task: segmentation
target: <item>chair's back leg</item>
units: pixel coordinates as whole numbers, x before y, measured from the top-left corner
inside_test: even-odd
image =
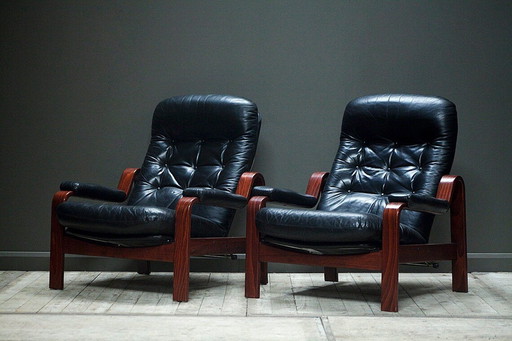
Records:
[[[268,284],[268,263],[266,262],[260,262],[260,284],[264,285]]]
[[[467,259],[466,223],[465,192],[464,183],[462,178],[458,177],[455,182],[453,197],[450,213],[451,225],[451,237],[452,243],[455,243],[457,252],[456,259],[452,260],[452,290],[459,292],[468,292]]]
[[[137,261],[137,272],[138,274],[149,275],[151,272],[151,262],[149,261]]]
[[[61,203],[67,200],[71,192],[62,191],[56,193],[53,198],[51,216],[51,234],[50,259],[49,288],[53,289],[62,290],[64,286],[64,250],[63,246],[64,238],[64,229],[60,224],[56,212],[56,207]]]
[[[324,270],[324,280],[327,281],[334,282],[338,282],[338,270],[337,268],[329,267],[325,267]]]

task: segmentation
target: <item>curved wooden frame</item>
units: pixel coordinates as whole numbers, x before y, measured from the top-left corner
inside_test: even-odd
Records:
[[[450,243],[399,245],[399,223],[402,210],[408,209],[407,204],[395,202],[387,204],[383,217],[383,226],[382,249],[376,252],[356,255],[314,255],[290,251],[274,247],[261,243],[255,221],[256,213],[268,203],[268,197],[254,197],[250,199],[247,211],[247,248],[245,290],[245,296],[249,298],[258,298],[260,294],[260,284],[266,284],[268,280],[266,270],[262,271],[261,265],[271,262],[323,266],[326,281],[337,281],[338,277],[337,268],[351,268],[377,271],[381,272],[381,311],[398,312],[398,284],[399,264],[415,262],[426,262],[446,260],[452,260],[452,291],[468,292],[467,265],[466,234],[465,192],[463,179],[459,176],[447,175],[442,178],[437,191],[437,198],[447,200],[450,204],[450,213],[451,239]],[[313,173],[307,188],[308,194],[318,196],[324,184],[327,173]]]
[[[59,223],[56,212],[56,207],[61,203],[66,201],[73,196],[73,191],[59,191],[53,196],[51,214],[51,239],[49,288],[54,289],[64,289],[64,266],[65,254],[76,254],[96,256],[134,259],[148,261],[174,262],[173,295],[173,301],[188,301],[189,295],[190,256],[195,256],[221,254],[244,253],[246,248],[245,237],[230,237],[190,238],[191,224],[191,212],[193,205],[200,201],[195,197],[184,197],[179,200],[176,210],[175,231],[175,241],[171,243],[157,246],[132,248],[103,245],[92,243],[69,236],[64,233],[64,227]],[[264,180],[261,174],[256,172],[247,172],[242,174],[235,193],[249,198],[253,187],[264,185]],[[140,171],[136,168],[127,168],[122,174],[117,188],[128,194],[131,189],[135,175]]]

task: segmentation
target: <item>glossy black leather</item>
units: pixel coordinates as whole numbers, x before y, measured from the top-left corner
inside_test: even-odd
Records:
[[[76,196],[93,199],[117,202],[123,202],[126,198],[126,193],[120,190],[110,188],[95,184],[67,181],[61,183],[60,188],[63,191],[73,191]]]
[[[407,194],[403,195],[402,194],[398,195],[389,195],[388,198],[389,202],[402,202],[407,203],[407,209],[415,211],[421,211],[430,213],[435,214],[442,214],[448,212],[450,205],[448,201],[435,198],[434,197],[415,194]]]
[[[159,103],[153,115],[151,141],[143,164],[135,179],[131,193],[124,204],[101,204],[70,201],[61,204],[56,208],[60,223],[67,228],[67,233],[91,240],[125,246],[146,246],[172,241],[174,236],[174,210],[185,189],[192,187],[200,187],[210,189],[202,195],[208,200],[207,205],[195,204],[192,211],[192,237],[220,237],[228,234],[236,208],[245,206],[246,201],[234,194],[242,172],[250,170],[256,150],[260,124],[260,119],[256,105],[251,101],[237,97],[217,95],[190,95],[170,98]],[[223,197],[217,191],[233,193]],[[213,204],[226,206],[231,208],[211,206]]]
[[[339,148],[316,210],[297,210],[267,207],[259,211],[256,218],[257,226],[264,239],[279,238],[281,245],[288,240],[295,248],[298,243],[327,243],[368,244],[380,247],[382,235],[382,215],[390,196],[413,199],[424,198],[410,202],[417,207],[421,204],[432,208],[433,212],[442,208],[443,204],[430,199],[435,196],[440,178],[449,172],[453,161],[457,134],[457,118],[455,105],[444,98],[413,95],[388,94],[362,97],[349,102],[344,113]],[[426,212],[402,211],[400,229],[401,235],[400,242],[404,244],[427,243],[434,216]]]
[[[276,201],[281,203],[299,206],[310,208],[315,206],[319,200],[315,197],[310,195],[305,194],[301,194],[288,189],[270,187],[268,186],[255,186],[251,192],[252,196],[264,196],[268,197],[272,201]]]
[[[197,197],[202,204],[207,205],[219,206],[224,207],[238,209],[242,208],[246,206],[248,201],[246,197],[226,191],[213,188],[195,187],[188,187],[183,192],[183,196],[188,197]]]

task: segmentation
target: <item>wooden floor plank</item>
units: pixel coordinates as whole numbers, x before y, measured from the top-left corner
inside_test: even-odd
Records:
[[[107,288],[110,283],[115,277],[115,273],[109,272],[101,272],[89,283],[86,286],[83,290],[79,292],[73,300],[63,310],[64,313],[81,313],[85,312],[88,308],[101,294]]]
[[[56,290],[57,294],[45,306],[41,308],[39,312],[44,313],[59,313],[63,311],[87,286],[90,283],[101,273],[97,272],[67,272],[64,278],[65,282],[63,290]]]
[[[343,299],[338,290],[337,285],[339,285],[339,282],[325,282],[323,273],[311,273],[310,275],[312,282],[314,292],[319,302],[321,311],[323,316],[332,315],[347,315],[348,311],[346,307]]]
[[[198,314],[203,315],[218,315],[221,313],[223,304],[225,299],[228,282],[228,273],[212,273],[209,279],[207,288],[202,292],[203,298],[201,305],[199,309]]]
[[[290,279],[296,307],[297,313],[299,315],[317,315],[318,311],[322,311],[321,306],[314,288],[312,279],[309,273],[298,273],[296,274],[291,274]]]
[[[125,314],[130,313],[137,302],[144,293],[141,289],[145,285],[141,284],[142,278],[135,275],[129,279],[127,284],[110,307],[107,312],[111,314]]]
[[[33,289],[33,296],[29,298],[26,302],[17,309],[16,312],[24,313],[28,313],[37,312],[45,306],[61,292],[58,290],[53,290],[48,288],[48,274],[46,273],[45,275],[40,277],[37,281],[37,285]],[[72,273],[67,276],[69,281],[73,280],[77,275],[77,273]]]
[[[122,292],[126,287],[135,274],[127,272],[111,272],[111,278],[106,287],[105,290],[101,291],[99,294],[84,311],[84,313],[94,313],[98,314],[102,313],[106,313],[114,303]]]
[[[505,316],[512,315],[512,275],[509,273],[476,273],[472,275],[476,280],[471,289],[476,294],[481,297],[484,301],[498,311],[499,314]]]
[[[5,271],[0,273],[0,279],[5,285],[0,288],[0,313],[87,314],[153,314],[219,316],[285,316],[289,317],[334,316],[393,316],[397,317],[498,318],[512,319],[512,273],[478,273],[469,275],[469,293],[459,293],[451,291],[451,275],[446,273],[400,273],[399,314],[380,312],[380,273],[339,273],[339,282],[324,282],[322,273],[273,273],[269,275],[269,284],[261,286],[261,299],[245,299],[244,294],[244,273],[191,273],[190,301],[180,303],[172,301],[172,273],[156,273],[149,276],[126,272],[66,272],[64,290],[48,290],[48,272],[15,272]]]
[[[43,275],[45,273],[37,271],[32,272],[26,272],[14,280],[9,282],[8,284],[4,286],[0,292],[0,306],[4,306],[5,303],[22,290]]]
[[[260,298],[257,299],[253,298],[247,299],[247,316],[259,316],[272,315],[272,303],[271,296],[269,292],[270,287],[267,283],[266,285],[260,285]]]
[[[142,294],[132,308],[130,313],[141,313],[139,314],[152,313],[150,314],[165,312],[170,313],[175,311],[179,303],[172,301],[172,273],[155,273],[148,276],[146,275],[137,275],[138,284],[136,289],[142,291]],[[163,307],[165,302],[167,302],[167,307]]]
[[[175,312],[176,314],[191,315],[198,315],[204,298],[205,291],[208,287],[210,277],[211,273],[190,273],[190,283],[189,302],[180,302]]]
[[[415,316],[432,316],[447,315],[448,313],[444,307],[436,300],[433,294],[436,288],[433,286],[432,282],[428,280],[428,277],[420,276],[416,273],[405,273],[400,275],[400,286],[408,295],[418,310],[412,309],[407,309],[412,307],[410,306],[406,306],[406,300],[399,298],[399,312],[404,315]]]
[[[469,281],[469,292],[467,293],[455,292],[451,291],[451,274],[442,274],[442,275],[433,277],[433,279],[439,283],[445,290],[450,292],[451,300],[456,303],[459,308],[458,316],[494,316],[498,315],[496,311],[486,303],[472,291],[471,286],[475,280],[471,275],[468,277]]]
[[[351,273],[352,276],[356,285],[359,290],[361,295],[364,299],[371,311],[373,315],[381,313],[380,306],[380,283],[378,283],[370,273]]]
[[[339,281],[336,285],[336,288],[346,310],[348,312],[351,314],[361,315],[359,316],[369,315],[373,316],[374,314],[372,310],[367,303],[366,300],[358,286],[355,279],[351,273],[339,273]]]
[[[432,296],[447,313],[447,315],[439,315],[442,316],[460,316],[466,313],[466,308],[462,301],[457,298],[455,294],[451,289],[451,286],[446,288],[446,285],[440,285],[439,280],[435,279],[438,277],[443,276],[442,274],[437,274],[434,276],[427,274],[418,274],[417,276],[420,278],[422,283],[431,290]],[[443,277],[443,281],[447,281],[447,280],[451,283],[451,275],[449,275],[449,279]]]
[[[48,278],[44,272],[40,272],[37,277],[33,279],[33,281],[29,282],[15,294],[10,298],[2,303],[0,307],[0,312],[9,311],[17,311],[22,306],[26,304],[36,297],[46,283],[48,283]]]
[[[4,288],[6,286],[13,281],[14,281],[25,273],[27,272],[23,271],[2,271],[0,275],[0,289]]]
[[[270,298],[271,302],[272,314],[275,314],[287,316],[294,316],[298,314],[293,293],[291,286],[291,279],[289,273],[274,273],[270,274],[269,273],[268,290],[265,294]]]
[[[244,296],[245,288],[245,275],[242,273],[229,273],[227,282],[225,295],[221,311],[221,315],[231,315],[242,316],[247,314],[247,300]]]

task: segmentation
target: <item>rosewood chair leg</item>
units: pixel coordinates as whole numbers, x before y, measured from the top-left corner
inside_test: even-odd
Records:
[[[398,312],[398,265],[397,263],[396,270],[389,268],[382,272],[381,287],[381,311]]]
[[[191,216],[192,206],[199,200],[195,197],[184,197],[179,200],[176,210],[175,229],[175,244],[174,267],[173,292],[173,300],[181,302],[189,300],[189,285],[190,263],[190,242]]]
[[[324,279],[325,281],[338,282],[338,272],[337,268],[327,267],[325,267],[324,270]]]
[[[260,208],[264,207],[268,197],[263,197],[255,196],[249,201],[246,218],[246,258],[245,281],[245,297],[250,298],[260,298],[260,285],[262,281],[267,281],[267,264],[259,261],[259,234],[256,227],[256,221],[255,219],[256,213]],[[264,273],[264,277],[262,280],[262,273]]]
[[[467,261],[466,257],[461,257],[456,260],[452,260],[452,290],[458,292],[468,292],[468,286],[467,265]]]
[[[456,250],[457,252],[456,259],[452,260],[452,290],[459,292],[468,292],[467,261],[466,221],[465,196],[464,181],[459,177],[455,180],[454,196],[450,213],[451,225],[451,236],[452,242],[456,244]]]
[[[248,228],[246,237],[247,239],[246,255],[245,270],[245,297],[250,298],[260,298],[260,284],[262,280],[261,276],[262,274],[262,270],[265,270],[265,280],[266,278],[266,263],[260,263],[258,260],[258,248],[259,244],[258,237],[250,237],[250,231]]]
[[[400,213],[406,204],[402,203],[389,203],[384,212],[382,240],[381,295],[381,311],[398,312],[398,290],[399,268],[399,233]]]
[[[245,297],[250,298],[260,298],[260,273],[261,269],[257,261],[255,262],[247,258],[246,261],[245,287]]]
[[[189,281],[190,267],[189,258],[183,256],[183,261],[175,261],[173,284],[173,301],[184,302],[188,301],[189,297]]]
[[[64,254],[62,248],[62,241],[58,242],[53,242],[54,236],[52,236],[52,242],[50,254],[50,261],[49,284],[49,288],[52,289],[62,290],[64,286]]]
[[[64,286],[64,231],[58,220],[56,212],[56,207],[62,202],[66,201],[69,196],[70,196],[71,192],[66,192],[62,191],[55,194],[52,201],[51,222],[51,234],[50,257],[49,286],[50,289],[62,290]]]

